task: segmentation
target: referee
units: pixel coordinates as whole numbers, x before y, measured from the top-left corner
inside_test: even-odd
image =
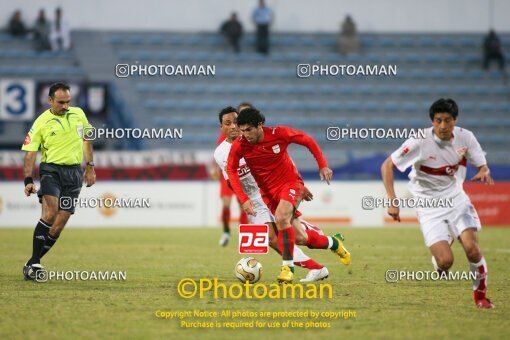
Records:
[[[23,171],[26,197],[36,192],[42,205],[42,213],[34,231],[32,256],[23,267],[23,273],[26,280],[34,280],[38,271],[44,271],[44,267],[40,263],[40,259],[48,252],[58,239],[69,218],[75,212],[74,201],[79,195],[84,180],[88,188],[95,183],[96,179],[94,168],[92,143],[83,139],[84,129],[91,127],[82,109],[70,106],[71,97],[69,85],[62,83],[55,83],[50,87],[48,101],[51,107],[38,117],[27,135],[21,149],[26,152]],[[37,151],[41,149],[41,160],[39,171],[41,188],[37,191],[32,177]],[[69,197],[71,202],[67,199],[65,205],[60,206],[60,197]],[[84,173],[81,165],[84,157],[86,165]]]

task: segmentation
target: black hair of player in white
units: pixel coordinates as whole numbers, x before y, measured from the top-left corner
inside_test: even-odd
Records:
[[[229,106],[222,109],[219,114],[219,119],[220,125],[222,122],[222,117],[225,115],[233,112],[238,113],[238,111],[235,107]]]
[[[453,99],[449,98],[441,98],[437,100],[431,105],[431,106],[429,110],[429,115],[431,120],[433,121],[436,113],[449,113],[456,121],[458,114],[458,107],[456,103]]]
[[[60,82],[59,82],[52,84],[49,89],[49,94],[48,92],[49,97],[54,98],[55,94],[56,91],[59,90],[70,91],[70,87],[68,84]]]
[[[247,108],[242,110],[239,114],[237,118],[237,124],[238,126],[247,124],[253,127],[257,127],[260,123],[264,124],[265,122],[265,118],[263,114],[258,110],[254,108]]]

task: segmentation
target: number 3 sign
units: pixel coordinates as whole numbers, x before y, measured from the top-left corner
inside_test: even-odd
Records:
[[[23,79],[2,79],[0,82],[0,120],[5,121],[23,121],[32,120],[35,114],[34,109],[34,88],[35,88],[33,80]]]

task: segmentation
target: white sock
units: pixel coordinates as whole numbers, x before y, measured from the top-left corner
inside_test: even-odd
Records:
[[[435,270],[436,271],[443,271],[438,267],[437,262],[434,256],[432,256],[432,263]]]
[[[473,282],[473,289],[474,291],[478,291],[481,293],[485,293],[487,288],[487,265],[484,257],[482,257],[480,261],[477,263],[470,263],[470,271],[471,273],[475,273],[476,277],[476,278]]]
[[[293,258],[293,262],[302,262],[306,261],[310,259],[311,258],[307,256],[300,247],[296,246],[294,247]]]
[[[326,237],[328,238],[328,249],[331,249],[334,244],[333,239],[331,236]]]
[[[283,260],[282,265],[283,266],[294,267],[294,263],[293,260]]]

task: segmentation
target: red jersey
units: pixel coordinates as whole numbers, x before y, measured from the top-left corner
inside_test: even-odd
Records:
[[[246,163],[257,183],[260,189],[264,192],[270,192],[286,183],[290,183],[297,182],[299,177],[298,172],[287,151],[288,145],[292,143],[299,144],[307,147],[316,159],[320,170],[321,169],[329,166],[316,141],[305,133],[285,126],[277,127],[263,127],[264,135],[262,141],[251,145],[242,135],[233,142],[228,159],[227,172],[230,183],[234,191],[241,203],[246,202],[249,198],[243,191],[237,170],[239,167],[239,162],[241,158],[245,159]]]

